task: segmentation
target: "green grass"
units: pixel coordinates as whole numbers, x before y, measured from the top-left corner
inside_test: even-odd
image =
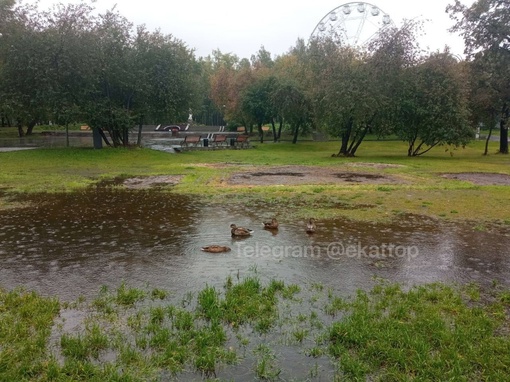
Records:
[[[284,380],[293,367],[280,358],[282,349],[298,349],[310,363],[306,373],[320,379],[333,378],[331,374],[323,374],[317,362],[332,356],[335,380],[505,380],[510,372],[510,292],[497,284],[484,289],[474,283],[461,287],[433,284],[418,286],[405,290],[397,284],[381,282],[368,291],[359,291],[351,298],[341,298],[331,291],[313,285],[303,288],[274,280],[264,283],[253,275],[235,282],[229,277],[221,291],[209,286],[199,291],[189,306],[183,308],[167,297],[152,299],[151,293],[130,287],[123,283],[115,290],[101,289],[98,298],[108,300],[116,314],[105,315],[93,302],[68,305],[72,309],[87,312],[87,319],[70,331],[64,329],[58,318],[61,307],[58,301],[20,290],[0,291],[0,381],[49,380],[64,381],[115,380],[130,381],[179,379],[180,373],[191,371],[206,378],[216,378],[218,371],[248,359],[251,377],[266,380]],[[323,303],[309,303],[302,293],[312,290]],[[127,291],[137,296],[128,303],[117,297]],[[265,316],[264,330],[260,330],[261,316]],[[336,314],[331,321],[332,308]]]
[[[502,155],[481,156],[484,142],[475,142],[464,149],[453,150],[453,156],[442,148],[436,148],[423,157],[407,158],[405,144],[397,141],[369,141],[363,143],[356,158],[344,158],[330,157],[338,150],[339,142],[306,142],[295,145],[288,143],[255,144],[255,148],[247,150],[190,151],[179,154],[171,154],[145,149],[43,149],[0,153],[3,170],[0,174],[0,188],[5,194],[0,200],[0,208],[10,208],[20,205],[11,203],[8,196],[21,193],[68,192],[84,189],[105,180],[112,181],[117,178],[156,175],[184,175],[180,184],[166,191],[198,196],[213,203],[231,203],[234,195],[237,202],[247,207],[264,205],[285,208],[290,217],[301,218],[312,213],[319,218],[344,217],[359,220],[390,220],[402,213],[425,215],[443,219],[503,222],[508,218],[502,205],[506,202],[508,186],[478,186],[469,182],[447,179],[440,175],[444,173],[475,172],[510,174],[510,157]],[[321,166],[336,172],[359,172],[385,175],[395,178],[399,183],[389,185],[365,184],[321,184],[274,186],[245,186],[229,184],[228,178],[236,172],[273,165]],[[490,146],[493,154],[497,148],[496,142]]]
[[[121,283],[114,291],[103,287],[92,302],[79,304],[74,309],[84,309],[89,315],[76,331],[66,332],[57,319],[61,306],[57,300],[21,290],[0,291],[0,380],[12,381],[37,380],[113,380],[136,381],[175,378],[186,369],[208,378],[215,378],[217,371],[251,356],[253,378],[276,380],[285,372],[273,345],[299,347],[312,358],[333,356],[337,380],[504,380],[510,373],[510,351],[509,326],[510,292],[495,284],[489,292],[474,284],[459,288],[438,284],[419,286],[406,291],[396,284],[381,284],[368,291],[360,291],[351,299],[335,295],[331,289],[319,284],[309,286],[287,285],[277,279],[266,283],[253,276],[236,281],[228,277],[222,290],[209,286],[196,293],[184,291],[181,299],[171,300],[169,292],[159,289],[146,291]],[[450,172],[480,172],[510,174],[509,157],[500,155],[481,156],[484,142],[476,142],[452,155],[440,147],[419,158],[406,158],[405,143],[371,140],[362,144],[357,158],[333,158],[339,142],[266,143],[249,150],[191,151],[176,155],[144,149],[44,149],[1,153],[0,208],[15,208],[21,204],[14,197],[27,193],[72,192],[120,177],[177,174],[185,175],[180,184],[163,192],[197,195],[214,203],[236,202],[248,208],[257,208],[261,205],[284,209],[288,217],[313,215],[321,218],[344,217],[361,220],[387,220],[409,213],[453,220],[473,220],[473,230],[489,230],[491,223],[510,225],[506,210],[508,186],[477,186],[470,183],[446,179],[439,175]],[[225,180],[248,166],[255,168],[270,165],[295,165],[328,167],[335,171],[380,173],[400,179],[402,183],[387,185],[363,184],[316,184],[296,186],[232,186]],[[320,374],[316,363],[310,374]],[[374,167],[373,163],[398,166]],[[493,153],[497,147],[497,142],[490,145]],[[268,344],[260,345],[260,337]]]
[[[7,381],[37,380],[41,374],[45,373],[48,358],[47,353],[47,344],[51,331],[51,327],[60,309],[60,303],[54,298],[43,298],[35,293],[17,289],[12,291],[7,291],[0,289],[0,380]]]
[[[431,284],[404,291],[397,285],[378,286],[369,293],[360,292],[347,309],[348,314],[345,318],[333,324],[329,329],[329,353],[337,359],[342,374],[348,379],[363,380],[369,376],[384,380],[503,380],[510,374],[510,363],[506,358],[510,350],[510,344],[507,330],[508,326],[507,306],[496,300],[482,305],[470,302],[458,291],[445,285]]]

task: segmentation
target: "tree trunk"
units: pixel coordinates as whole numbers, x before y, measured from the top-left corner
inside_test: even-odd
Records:
[[[410,157],[411,157],[414,149],[415,139],[408,141],[408,154],[406,154]]]
[[[353,157],[354,157],[356,152],[363,140],[367,133],[371,128],[370,126],[367,126],[360,137],[359,138],[354,146],[349,151],[349,155]]]
[[[67,122],[65,126],[66,138],[66,147],[69,147],[70,146],[69,137],[69,125]]]
[[[302,123],[298,122],[296,125],[294,132],[294,134],[293,138],[292,143],[295,144],[297,143],[299,131],[300,125]]]
[[[129,130],[127,129],[123,129],[122,132],[123,134],[122,138],[123,146],[128,146],[129,144]]]
[[[106,144],[111,147],[112,145],[109,141],[103,130],[101,128],[97,128],[98,133]]]
[[[508,128],[506,124],[507,119],[503,118],[500,121],[500,146],[499,153],[502,154],[509,154],[508,141]]]
[[[141,147],[142,135],[142,127],[143,115],[140,119],[139,125],[138,128],[137,142],[137,146]]]
[[[352,118],[348,121],[346,128],[342,134],[341,135],[341,139],[342,141],[340,150],[338,154],[339,156],[341,155],[348,156],[348,149],[349,139],[351,134],[353,121]]]
[[[25,134],[23,130],[21,122],[18,122],[17,126],[18,134],[18,135],[20,138],[24,136]]]
[[[283,126],[283,118],[280,118],[278,132],[277,136],[277,140],[280,141],[281,137],[281,134]]]
[[[489,129],[489,132],[485,142],[485,148],[483,156],[484,155],[488,155],[488,145],[492,134],[493,126],[491,125]]]
[[[439,141],[436,142],[431,145],[426,149],[421,152],[419,152],[419,151],[425,142],[423,140],[413,152],[412,155],[414,157],[422,155],[426,153],[439,144]]]
[[[274,142],[277,142],[277,135],[276,128],[274,120],[274,118],[272,118],[271,121]]]
[[[414,148],[418,135],[417,131],[415,131],[415,133],[412,138],[408,141],[409,145],[408,146],[408,155],[409,157],[413,156]]]
[[[262,125],[260,122],[257,126],[258,131],[259,135],[260,143],[263,143],[264,141],[264,136],[263,132]]]
[[[102,149],[102,141],[103,137],[106,139],[103,132],[98,128],[93,128],[93,145],[94,149]]]
[[[27,130],[26,135],[32,135],[33,131],[33,127],[34,128],[36,124],[36,120],[32,120],[32,122],[31,120],[27,126]]]

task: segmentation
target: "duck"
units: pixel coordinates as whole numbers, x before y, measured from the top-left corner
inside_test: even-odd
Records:
[[[215,245],[208,245],[210,246],[201,247],[201,250],[205,252],[214,253],[230,252],[231,248],[227,246]]]
[[[278,222],[276,218],[272,218],[271,221],[263,223],[264,227],[264,229],[273,230],[277,230],[278,228]]]
[[[306,232],[309,233],[314,233],[316,231],[316,227],[315,220],[314,218],[310,218],[307,224],[306,228]]]
[[[239,227],[235,225],[237,224],[232,224],[230,225],[231,231],[231,233],[233,237],[243,237],[250,236],[253,231],[253,230],[242,227]]]

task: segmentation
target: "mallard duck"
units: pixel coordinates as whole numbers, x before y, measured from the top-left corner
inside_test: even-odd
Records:
[[[307,224],[306,228],[306,232],[309,233],[314,233],[316,231],[316,227],[315,220],[314,218],[310,218]]]
[[[278,228],[278,221],[275,219],[277,218],[271,218],[273,219],[269,222],[265,222],[263,223],[264,227],[264,229],[273,230],[277,230]]]
[[[231,231],[231,233],[233,237],[236,236],[241,237],[246,236],[250,236],[253,231],[250,229],[249,229],[242,227],[237,227],[236,224],[232,224],[230,225]]]
[[[201,250],[205,252],[216,253],[228,252],[232,249],[230,247],[217,245],[211,245],[209,246],[201,247]]]

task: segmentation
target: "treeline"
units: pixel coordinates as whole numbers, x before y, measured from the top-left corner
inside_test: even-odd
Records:
[[[490,129],[499,124],[501,153],[508,153],[507,135],[510,98],[509,3],[499,1],[479,0],[470,8],[457,2],[447,8],[454,21],[452,30],[463,33],[466,40],[468,59],[462,60],[452,55],[446,47],[443,52],[426,53],[419,48],[416,36],[420,28],[418,22],[406,22],[402,27],[385,29],[363,49],[348,47],[333,35],[305,42],[300,40],[285,54],[274,58],[262,47],[249,59],[215,50],[207,57],[197,58],[186,44],[173,36],[135,26],[114,10],[99,14],[89,5],[57,5],[52,10],[42,12],[34,6],[16,4],[15,0],[0,0],[0,114],[3,124],[16,124],[20,134],[30,134],[34,124],[50,121],[63,125],[78,121],[86,123],[103,136],[104,141],[115,146],[128,144],[128,133],[135,125],[183,122],[191,109],[198,124],[227,124],[233,128],[242,125],[257,131],[262,143],[264,139],[263,126],[271,123],[273,140],[279,140],[283,129],[290,129],[295,143],[303,132],[322,131],[341,140],[338,155],[353,156],[368,133],[380,136],[394,135],[408,143],[408,156],[418,156],[438,145],[466,145],[480,124]]]

